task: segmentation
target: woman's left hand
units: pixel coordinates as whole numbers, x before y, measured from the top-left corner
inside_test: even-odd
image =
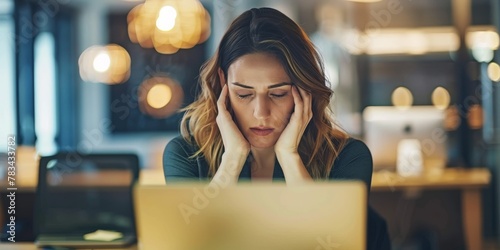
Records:
[[[292,85],[292,93],[294,101],[295,106],[294,111],[291,116],[288,125],[287,125],[277,141],[274,147],[275,153],[283,155],[288,154],[298,154],[298,147],[303,134],[313,115],[311,105],[312,107],[312,101],[311,94],[302,89]]]

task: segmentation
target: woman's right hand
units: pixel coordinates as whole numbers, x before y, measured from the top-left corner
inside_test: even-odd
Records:
[[[239,176],[250,150],[250,144],[244,137],[233,120],[231,115],[226,106],[226,102],[228,99],[228,92],[227,85],[224,86],[217,102],[218,114],[216,118],[216,122],[220,131],[225,150],[222,156],[221,163],[210,184],[216,185],[220,187],[225,187],[228,185],[236,184],[238,182]]]
[[[225,83],[217,102],[218,114],[216,118],[216,122],[220,131],[224,146],[226,155],[237,156],[243,156],[246,158],[250,150],[250,144],[242,134],[238,127],[236,125],[230,113],[227,108],[226,103],[228,100],[228,88]]]

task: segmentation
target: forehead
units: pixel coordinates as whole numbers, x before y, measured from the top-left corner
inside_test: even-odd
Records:
[[[284,68],[278,59],[272,55],[264,53],[252,53],[240,57],[231,64],[228,70],[228,82],[232,83],[235,82],[241,83],[247,85],[268,85],[285,82],[290,82],[290,79]]]

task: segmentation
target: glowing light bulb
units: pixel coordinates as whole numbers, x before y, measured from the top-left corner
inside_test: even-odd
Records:
[[[106,72],[109,68],[111,64],[111,60],[109,54],[107,53],[108,52],[102,51],[94,58],[93,63],[93,67],[95,71],[100,72]]]
[[[159,13],[159,15],[156,21],[156,24],[157,28],[163,31],[168,31],[173,29],[176,23],[177,13],[176,9],[174,7],[170,6],[165,6],[163,7],[162,7]]]
[[[172,92],[169,86],[168,86],[164,84],[155,84],[149,91],[147,95],[147,103],[152,107],[156,109],[159,109],[165,107],[170,101],[172,97]]]

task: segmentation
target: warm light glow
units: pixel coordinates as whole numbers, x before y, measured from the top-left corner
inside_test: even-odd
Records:
[[[139,4],[130,11],[127,16],[128,28],[127,27],[129,37],[132,42],[134,43],[138,43],[137,33],[137,29],[136,26],[138,22],[138,17],[140,12],[143,5],[144,4]]]
[[[452,28],[440,27],[434,28],[404,29],[388,29],[368,30],[366,33],[364,38],[352,41],[364,41],[367,54],[375,55],[380,54],[422,54],[434,52],[443,52],[456,51],[459,46],[459,39]]]
[[[424,33],[420,32],[410,32],[407,37],[408,42],[407,47],[407,51],[409,54],[413,54],[417,55],[424,54],[429,51],[428,46],[428,40],[430,40]]]
[[[170,87],[166,85],[162,84],[155,84],[149,91],[147,95],[147,103],[152,107],[158,109],[165,107],[170,101],[172,97],[172,93]]]
[[[500,81],[500,67],[497,63],[493,62],[489,64],[487,69],[488,75],[491,81],[497,82]]]
[[[107,52],[106,51],[102,51],[94,58],[93,63],[94,70],[95,70],[98,72],[104,72],[108,70],[110,66],[111,60]]]
[[[433,91],[432,96],[432,102],[435,107],[439,109],[443,110],[447,109],[450,103],[450,96],[449,92],[444,88],[442,87],[438,87]]]
[[[466,35],[466,44],[472,51],[473,56],[476,61],[486,63],[491,61],[494,56],[494,50],[499,49],[500,40],[497,32],[492,28],[488,28],[486,27],[479,31],[477,28],[470,28]]]
[[[364,52],[370,55],[399,54],[423,54],[428,53],[457,51],[459,47],[459,38],[454,27],[435,27],[413,28],[396,28],[364,27],[367,29],[363,32],[355,29],[347,30],[343,33],[341,40],[344,47],[352,54],[359,54]],[[499,49],[500,41],[498,34],[493,26],[472,26],[468,29],[466,39],[468,47],[480,58],[488,59],[494,50]]]
[[[175,26],[176,22],[177,12],[174,7],[170,6],[165,6],[161,8],[159,15],[156,22],[156,26],[159,30],[164,31],[168,31],[172,29]]]
[[[469,31],[466,36],[466,41],[467,45],[471,48],[487,48],[491,50],[495,50],[499,48],[500,40],[498,35],[495,31],[489,30],[485,31]]]
[[[93,46],[88,48],[80,55],[78,63],[81,78],[85,81],[112,84],[121,83],[129,79],[130,73],[130,57],[127,51],[122,47],[115,44],[111,44],[106,46]]]
[[[171,115],[180,109],[183,102],[184,94],[183,89],[178,82],[171,78],[166,76],[154,76],[156,77],[149,78],[142,82],[138,90],[139,102],[139,107],[142,112],[156,118],[165,118]]]
[[[173,0],[155,1],[149,0],[142,4],[137,6],[130,11],[127,17],[128,27],[128,32],[131,42],[138,43],[145,48],[153,48],[158,52],[164,54],[171,54],[175,53],[180,49],[188,49],[206,41],[210,34],[210,16],[201,3],[197,0]]]
[[[469,125],[471,129],[480,129],[483,125],[483,111],[481,106],[477,104],[473,104],[469,109],[467,115],[467,120]]]
[[[404,87],[398,87],[393,91],[392,96],[392,101],[393,105],[399,108],[405,109],[411,107],[413,103],[413,98],[412,94],[410,90]]]
[[[450,131],[452,131],[457,130],[461,122],[459,112],[457,107],[455,106],[451,106],[445,110],[445,115],[444,126],[445,130]]]

